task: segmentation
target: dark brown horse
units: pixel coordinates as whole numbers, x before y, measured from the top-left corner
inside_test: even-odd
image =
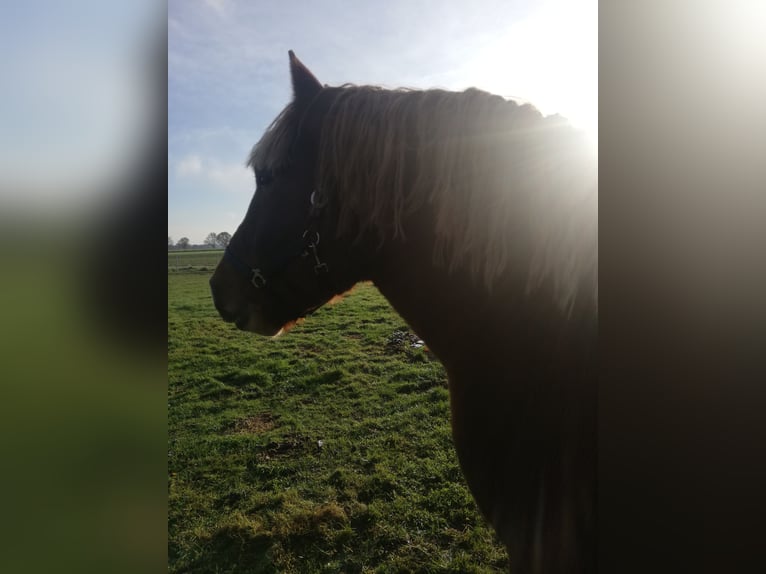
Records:
[[[244,330],[272,336],[362,280],[371,280],[444,365],[448,373],[454,442],[465,476],[478,505],[508,549],[513,572],[589,572],[595,569],[595,509],[597,282],[597,158],[580,134],[558,117],[544,118],[536,109],[473,89],[464,92],[392,90],[366,86],[324,87],[290,51],[294,99],[274,121],[250,155],[258,190],[211,281],[214,302],[222,317]]]

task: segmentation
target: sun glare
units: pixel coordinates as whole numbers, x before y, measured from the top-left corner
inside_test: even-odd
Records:
[[[477,53],[470,74],[475,85],[507,97],[531,102],[546,115],[557,113],[565,117],[575,126],[585,131],[589,139],[597,150],[598,134],[598,3],[594,0],[575,3],[562,0],[552,0],[543,4],[527,18],[511,25],[503,36]]]

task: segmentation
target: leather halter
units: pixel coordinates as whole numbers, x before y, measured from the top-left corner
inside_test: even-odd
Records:
[[[314,273],[318,276],[329,272],[329,266],[320,259],[318,249],[321,239],[318,229],[319,219],[321,212],[321,207],[316,200],[317,193],[315,189],[311,195],[311,207],[306,228],[302,234],[300,249],[274,261],[266,262],[258,267],[252,267],[235,255],[229,246],[225,248],[224,257],[240,274],[248,278],[253,286],[257,289],[264,289],[275,276],[279,275],[294,259],[313,257]]]

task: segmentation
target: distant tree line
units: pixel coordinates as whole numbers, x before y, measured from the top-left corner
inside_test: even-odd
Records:
[[[217,233],[211,232],[206,238],[203,245],[192,245],[187,237],[183,237],[174,242],[172,237],[168,236],[168,250],[202,249],[217,248],[223,248],[227,247],[231,239],[231,234],[224,232]]]

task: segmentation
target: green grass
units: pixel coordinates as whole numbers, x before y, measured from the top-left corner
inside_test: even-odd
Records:
[[[168,408],[169,438],[169,568],[170,572],[502,572],[506,567],[506,554],[475,507],[459,468],[450,435],[448,391],[444,369],[426,350],[412,348],[408,339],[400,334],[408,328],[372,285],[360,285],[339,304],[324,308],[275,341],[239,331],[219,319],[208,295],[208,273],[169,273],[169,385]]]

